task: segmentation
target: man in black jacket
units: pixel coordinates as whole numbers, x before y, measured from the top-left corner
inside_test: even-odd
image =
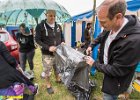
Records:
[[[64,42],[63,34],[62,33],[62,29],[60,25],[55,22],[55,20],[56,12],[53,10],[48,10],[46,13],[46,15],[47,19],[42,21],[38,26],[37,24],[36,31],[35,39],[40,48],[41,48],[42,54],[43,69],[45,73],[45,75],[47,86],[47,92],[50,94],[54,93],[54,92],[51,86],[50,79],[48,78],[50,78],[52,66],[53,66],[56,78],[56,82],[60,82],[61,81],[60,79],[58,70],[56,65],[55,64],[55,60],[54,53],[56,50],[56,46],[57,46],[63,42]]]
[[[100,52],[99,57],[100,61],[94,61],[91,57],[87,57],[86,60],[88,64],[92,66],[92,65],[99,71],[103,73],[104,73],[103,88],[102,86],[103,96],[104,100],[116,100],[119,94],[126,92],[130,84],[134,74],[136,66],[140,60],[140,54],[139,56],[140,49],[139,44],[140,46],[140,22],[137,17],[133,15],[131,16],[124,16],[125,14],[126,8],[126,4],[125,0],[105,0],[99,7],[97,13],[97,14],[100,24],[104,29],[103,33],[101,34],[91,47],[89,47],[88,46],[87,53],[91,51],[93,46],[97,43],[100,43]]]
[[[91,30],[92,24],[91,23],[87,23],[87,26],[84,32],[84,38],[85,46],[86,50],[89,45],[91,41]]]

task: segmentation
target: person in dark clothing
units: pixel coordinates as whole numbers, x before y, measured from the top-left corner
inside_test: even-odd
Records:
[[[22,67],[23,71],[25,71],[26,65],[26,60],[28,61],[30,69],[30,71],[29,71],[32,76],[34,76],[33,69],[34,68],[33,59],[35,53],[35,49],[34,40],[33,34],[31,34],[30,29],[27,27],[26,26],[23,22],[19,27],[20,28],[20,32],[16,34],[16,38],[19,45],[19,54],[20,66]]]
[[[92,24],[91,23],[87,23],[87,26],[84,32],[84,40],[85,46],[84,46],[87,50],[87,48],[89,45],[91,41],[91,32]]]
[[[47,86],[47,92],[50,94],[54,93],[54,92],[51,85],[50,80],[51,70],[53,65],[54,72],[56,77],[56,82],[61,82],[58,69],[56,65],[55,64],[55,60],[54,53],[56,50],[56,46],[57,46],[64,42],[64,38],[62,33],[62,29],[60,25],[55,22],[55,20],[56,12],[53,10],[49,10],[47,11],[46,12],[46,17],[47,19],[42,21],[41,23],[37,25],[36,30],[35,38],[36,42],[39,46],[41,48],[42,54],[42,58],[43,68],[45,75],[44,75],[46,80]]]
[[[0,41],[0,65],[1,63],[0,70],[0,78],[1,76],[0,81],[0,89],[4,89],[9,87],[15,83],[17,82],[26,84],[26,85],[30,87],[30,86],[34,86],[33,87],[31,91],[35,93],[37,88],[35,86],[29,79],[25,77],[19,69],[18,63],[17,63],[15,58],[12,56],[10,54],[3,42]],[[1,93],[0,91],[0,95],[2,95]]]
[[[117,100],[119,94],[126,92],[133,78],[136,66],[140,60],[140,54],[139,56],[140,48],[139,46],[140,42],[140,22],[136,16],[132,15],[124,16],[125,14],[126,8],[126,4],[125,0],[105,0],[99,7],[97,10],[97,14],[100,24],[104,29],[103,33],[99,35],[98,39],[89,47],[87,48],[87,52],[88,54],[97,43],[100,43],[99,61],[95,61],[90,57],[89,56],[86,58],[86,62],[90,65],[95,67],[98,71],[104,73],[104,77],[102,89],[103,95],[104,100]]]

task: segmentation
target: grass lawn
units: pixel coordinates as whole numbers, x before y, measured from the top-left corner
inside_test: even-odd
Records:
[[[34,67],[35,76],[34,83],[38,83],[39,85],[39,93],[35,96],[35,100],[75,100],[75,99],[67,89],[66,86],[65,86],[62,84],[55,83],[55,81],[54,74],[51,75],[51,82],[55,92],[54,94],[50,95],[47,93],[46,88],[45,80],[40,78],[40,75],[42,71],[42,62],[40,49],[38,49],[40,48],[36,49],[36,53],[34,58],[34,62],[35,68]],[[102,97],[101,88],[103,75],[100,73],[95,73],[97,74],[93,77],[90,78],[95,79],[96,79],[97,85],[97,86],[94,90],[92,94],[91,100],[102,100]],[[133,92],[130,97],[130,100],[140,100],[140,93],[136,92]],[[95,98],[97,99],[94,99]]]

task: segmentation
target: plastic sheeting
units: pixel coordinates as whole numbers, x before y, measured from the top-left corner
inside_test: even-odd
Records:
[[[59,45],[57,48],[56,55],[55,53],[56,60],[56,64],[59,69],[62,80],[62,81],[68,88],[76,98],[78,100],[89,100],[91,85],[89,80],[89,76],[90,68],[88,64],[86,63],[84,59],[85,55],[78,51],[77,51],[74,49],[68,46],[64,45]]]

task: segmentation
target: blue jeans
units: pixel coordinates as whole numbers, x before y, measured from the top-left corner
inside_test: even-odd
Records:
[[[25,71],[26,65],[26,61],[27,59],[29,64],[30,70],[33,70],[34,66],[33,62],[33,58],[35,54],[35,50],[34,49],[30,51],[31,52],[25,53],[19,52],[19,55],[20,65],[23,70],[24,71]]]
[[[118,95],[112,95],[105,93],[103,93],[103,100],[117,100],[118,99]]]

